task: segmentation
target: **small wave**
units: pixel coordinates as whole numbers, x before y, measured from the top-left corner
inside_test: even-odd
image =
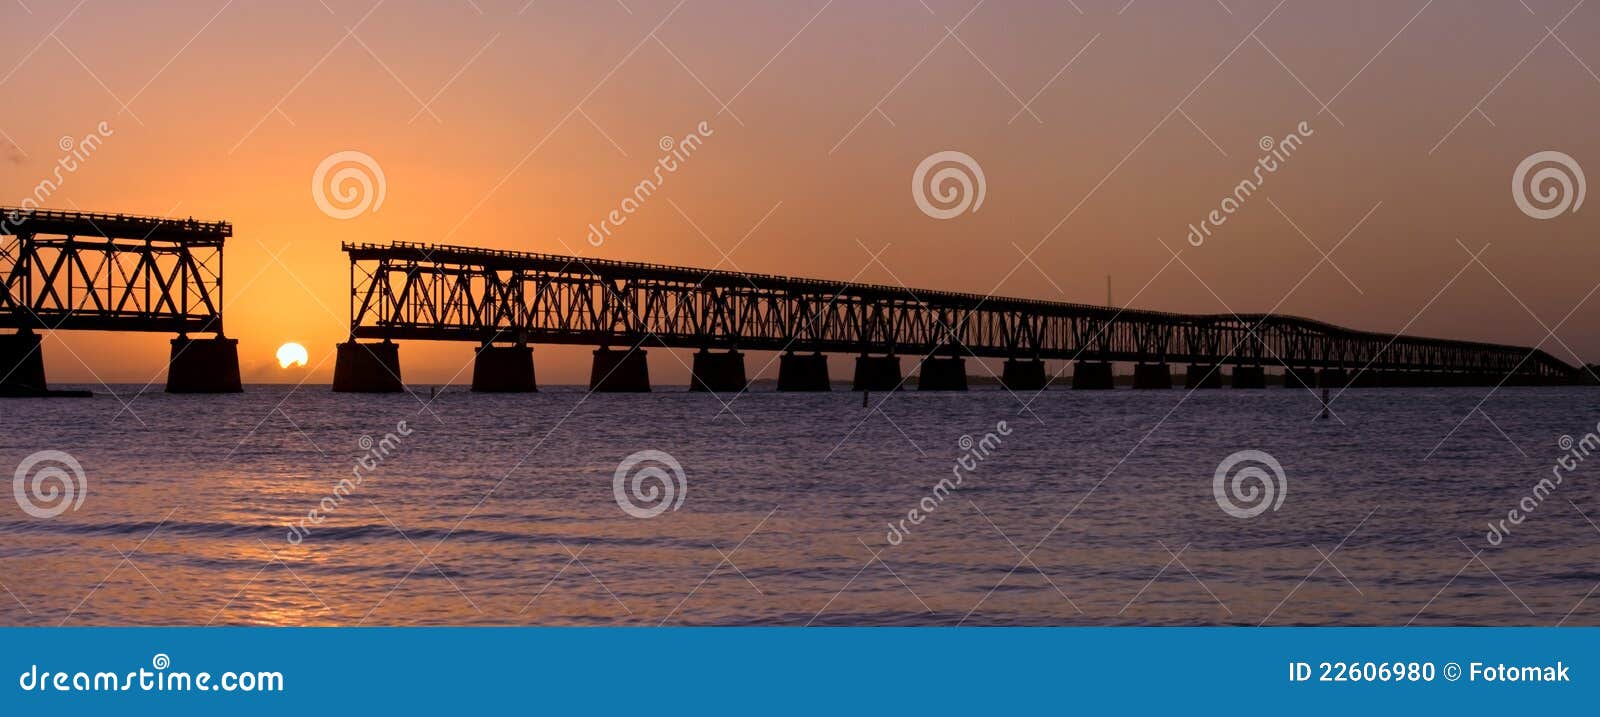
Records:
[[[150,536],[176,536],[210,538],[254,538],[270,542],[283,540],[290,530],[289,522],[279,525],[176,521],[170,520],[165,522],[137,521],[99,523],[54,521],[32,522],[0,521],[0,534],[129,537],[140,539]],[[415,543],[428,544],[446,539],[464,542],[570,545],[594,542],[610,545],[656,547],[667,546],[685,547],[702,545],[693,541],[649,537],[633,538],[563,534],[534,534],[470,528],[416,527],[404,529],[404,537]],[[395,539],[404,539],[395,527],[386,522],[352,525],[313,525],[304,529],[305,541],[321,543]]]

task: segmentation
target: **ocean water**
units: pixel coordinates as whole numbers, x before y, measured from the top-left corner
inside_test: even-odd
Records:
[[[548,387],[532,395],[475,395],[459,387],[383,396],[334,394],[325,386],[251,386],[240,396],[176,396],[117,385],[91,399],[0,401],[0,470],[26,469],[20,495],[0,502],[0,623],[11,625],[104,624],[1009,625],[1013,624],[1600,625],[1599,462],[1576,461],[1552,491],[1534,487],[1600,420],[1600,392],[1582,388],[1353,389],[1337,397],[1326,420],[1317,396],[1300,389],[1011,393],[991,386],[962,394],[874,393],[865,409],[859,393],[779,394],[760,387],[736,398],[665,390],[646,395],[589,395],[577,387]],[[39,451],[62,451],[81,466],[81,504],[50,518],[52,504],[27,479],[63,459]],[[1227,470],[1273,487],[1271,504],[1223,493],[1242,518],[1225,511],[1214,486],[1219,466],[1240,451],[1260,451],[1278,462],[1282,480],[1257,455]],[[1520,503],[1532,508],[1493,546],[1485,534]],[[631,496],[631,474],[648,490],[673,485],[666,505]],[[357,485],[335,486],[375,450],[382,453]],[[661,451],[682,467],[681,485],[657,453],[624,467],[640,451]],[[626,503],[646,518],[629,515],[614,489],[622,465]]]

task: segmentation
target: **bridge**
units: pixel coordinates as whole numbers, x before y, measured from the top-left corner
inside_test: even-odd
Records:
[[[54,211],[32,208],[0,208],[0,327],[16,330],[0,336],[0,395],[48,395],[39,331],[81,330],[173,333],[166,390],[173,392],[236,392],[241,390],[236,340],[223,337],[222,288],[224,240],[232,235],[232,224],[134,215]]]
[[[834,281],[455,246],[398,242],[389,244],[343,244],[351,264],[350,339],[338,347],[334,391],[403,391],[396,340],[466,341],[477,344],[472,386],[479,391],[536,391],[532,344],[596,345],[589,384],[596,391],[647,391],[650,387],[646,348],[694,349],[690,389],[737,392],[748,384],[743,351],[779,351],[779,391],[830,390],[827,353],[854,354],[853,389],[890,391],[903,383],[901,357],[917,361],[919,390],[962,390],[967,387],[966,358],[1004,359],[1002,383],[1013,390],[1040,390],[1052,382],[1045,361],[1071,361],[1074,389],[1112,389],[1114,362],[1132,363],[1134,388],[1171,388],[1174,364],[1183,364],[1186,387],[1262,388],[1279,375],[1284,386],[1389,386],[1552,385],[1574,383],[1580,370],[1536,348],[1361,331],[1297,317],[1271,314],[1183,314]]]

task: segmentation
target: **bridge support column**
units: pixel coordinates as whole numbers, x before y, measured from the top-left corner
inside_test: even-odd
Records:
[[[1359,388],[1370,388],[1390,386],[1393,379],[1385,372],[1370,369],[1363,371],[1348,373],[1347,383],[1350,387]]]
[[[1072,388],[1076,390],[1109,390],[1114,388],[1114,381],[1112,364],[1108,362],[1090,361],[1077,361],[1074,365],[1074,371],[1072,381]]]
[[[863,355],[856,358],[852,390],[863,391],[894,391],[901,383],[900,364],[898,356],[875,356]]]
[[[930,356],[923,359],[920,364],[918,384],[918,390],[945,390],[966,391],[968,386],[963,357],[936,357]]]
[[[332,391],[337,392],[368,393],[390,393],[403,391],[398,354],[398,345],[391,342],[371,343],[362,344],[353,340],[337,345],[336,362]]]
[[[1005,361],[1002,376],[1002,382],[1004,386],[1014,392],[1021,391],[1037,391],[1045,389],[1048,383],[1044,362],[1040,360],[1009,359]]]
[[[1407,370],[1409,371],[1398,372],[1405,387],[1423,387],[1431,385],[1428,372],[1419,371]]]
[[[1163,363],[1149,364],[1139,363],[1134,366],[1134,389],[1172,389],[1172,382],[1169,364]]]
[[[1343,369],[1333,368],[1325,368],[1319,371],[1318,378],[1319,386],[1325,388],[1344,388],[1348,386],[1350,379],[1348,375]]]
[[[1289,367],[1285,365],[1282,385],[1286,388],[1315,388],[1319,385],[1316,369]]]
[[[1185,388],[1190,389],[1200,389],[1221,388],[1223,384],[1223,376],[1220,365],[1190,364],[1186,367],[1185,376]]]
[[[716,353],[706,350],[700,350],[693,357],[691,382],[689,387],[691,391],[730,392],[742,391],[748,386],[743,353],[736,351],[730,351],[723,353]]]
[[[1265,369],[1261,366],[1235,366],[1232,373],[1232,387],[1236,389],[1257,389],[1266,387]]]
[[[45,391],[47,387],[42,357],[41,336],[28,329],[15,334],[0,335],[0,396],[8,393],[25,394]]]
[[[524,344],[508,346],[497,346],[489,344],[476,348],[471,390],[475,392],[488,392],[511,393],[537,391],[536,376],[533,358],[533,348]]]
[[[167,393],[236,393],[242,391],[236,339],[222,337],[193,339],[181,336],[171,340],[171,346],[166,389]]]
[[[806,355],[787,353],[781,355],[777,391],[831,391],[827,357],[820,353]]]
[[[626,350],[615,350],[603,347],[594,351],[589,389],[595,392],[650,392],[650,385],[646,351],[642,349]]]

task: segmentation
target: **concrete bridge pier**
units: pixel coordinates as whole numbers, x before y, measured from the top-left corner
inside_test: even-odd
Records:
[[[1384,387],[1409,387],[1413,385],[1415,380],[1412,372],[1400,370],[1387,370],[1378,372],[1377,385]]]
[[[190,339],[184,335],[171,340],[171,344],[166,391],[170,393],[241,393],[242,388],[236,339],[222,337]]]
[[[646,351],[642,349],[624,350],[613,350],[607,346],[594,350],[589,389],[594,392],[650,392],[650,385]]]
[[[788,392],[817,391],[831,391],[827,357],[821,353],[805,354],[784,353],[779,360],[779,372],[777,390]]]
[[[716,353],[702,349],[695,354],[693,358],[691,382],[689,387],[691,391],[730,392],[741,392],[748,386],[743,353],[733,350],[723,353]]]
[[[930,356],[924,358],[920,364],[918,384],[918,390],[951,391],[964,391],[968,389],[967,378],[962,357],[938,357]]]
[[[515,393],[537,391],[536,377],[532,347],[524,344],[505,346],[485,344],[476,349],[471,390],[477,392]]]
[[[0,395],[10,392],[26,393],[46,390],[47,386],[41,348],[41,336],[28,329],[24,329],[16,334],[0,335]]]
[[[1076,390],[1109,390],[1114,388],[1113,368],[1111,363],[1102,361],[1080,361],[1075,362],[1072,383],[1072,388]]]
[[[1399,379],[1397,373],[1369,369],[1364,371],[1352,372],[1347,380],[1348,386],[1356,388],[1397,387]]]
[[[1140,363],[1134,366],[1134,378],[1133,389],[1169,389],[1173,387],[1169,364],[1164,363],[1149,364]]]
[[[1185,388],[1190,389],[1199,389],[1221,388],[1223,384],[1223,375],[1220,365],[1190,364],[1186,367],[1185,378]]]
[[[894,391],[901,383],[901,378],[899,358],[893,355],[879,356],[861,355],[856,358],[852,389],[858,391]]]
[[[1266,378],[1264,366],[1237,366],[1233,369],[1231,380],[1232,387],[1236,389],[1258,389],[1266,387]]]
[[[1350,378],[1346,371],[1340,368],[1324,368],[1319,371],[1318,376],[1318,386],[1325,388],[1332,388],[1336,389],[1348,387]]]
[[[332,391],[337,392],[370,393],[390,393],[405,391],[401,380],[398,345],[388,341],[377,343],[362,343],[352,340],[337,345],[336,362]]]
[[[1013,392],[1024,391],[1038,391],[1046,388],[1048,381],[1043,361],[1035,359],[1031,360],[1023,359],[1007,359],[1004,364],[1002,376],[1002,384]]]
[[[1285,366],[1282,385],[1286,388],[1308,388],[1315,389],[1318,385],[1318,378],[1316,369],[1291,367]]]

